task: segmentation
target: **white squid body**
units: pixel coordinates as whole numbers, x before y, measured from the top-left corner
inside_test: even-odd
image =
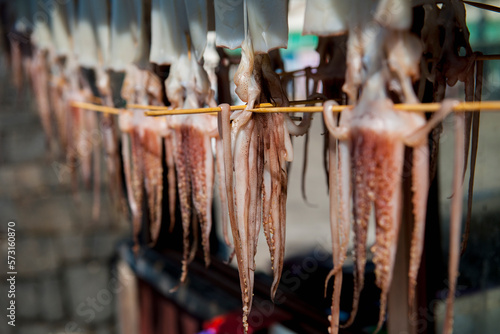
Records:
[[[255,53],[266,53],[273,49],[282,48],[286,48],[288,41],[288,23],[287,18],[288,6],[288,2],[284,0],[277,1],[257,0],[245,1],[247,7],[248,19],[248,28],[252,43],[253,48]]]
[[[150,65],[150,50],[149,37],[148,35],[150,27],[151,22],[150,21],[151,7],[150,3],[145,1],[139,0],[134,0],[134,8],[135,16],[134,20],[136,23],[135,27],[137,28],[133,30],[135,36],[136,48],[135,56],[133,61],[135,65],[142,69],[147,69]]]
[[[214,0],[215,21],[216,31],[216,46],[228,48],[233,50],[241,46],[241,44],[245,38],[244,15],[244,1],[222,0]]]
[[[33,29],[32,40],[38,50],[46,50],[53,49],[53,42],[50,29],[50,20],[35,20],[34,31]],[[34,7],[38,13],[38,11],[43,11],[42,3],[36,3]]]
[[[270,50],[278,48],[286,48],[288,40],[287,1],[282,0],[276,1],[257,0],[248,1],[214,0],[216,31],[216,45],[222,47],[233,49],[240,47],[245,39],[246,34],[245,28],[251,37],[252,47],[255,53],[266,53]],[[243,18],[246,12],[248,19]],[[244,22],[247,22],[247,27],[244,26]]]
[[[305,17],[303,30],[303,34],[312,34],[320,36],[328,36],[345,33],[348,28],[348,20],[351,8],[356,8],[353,3],[356,1],[334,0],[329,1],[319,0],[309,0],[306,4]]]
[[[77,55],[80,66],[88,68],[96,68],[101,64],[106,64],[109,60],[109,24],[107,16],[108,9],[107,2],[96,0],[90,0],[88,1],[80,1],[78,4],[78,16],[76,28],[76,35],[75,42],[73,46],[75,55]],[[99,55],[99,48],[101,53]]]
[[[199,61],[202,59],[205,48],[207,44],[208,24],[208,19],[207,0],[184,0],[187,15],[192,47],[194,50],[196,60]]]
[[[110,58],[109,67],[115,71],[126,71],[128,66],[134,64],[139,68],[145,70],[150,67],[149,62],[150,50],[147,33],[148,27],[147,28],[146,16],[150,13],[146,13],[147,6],[144,1],[138,0],[128,0],[124,1],[114,0],[111,3],[111,33]]]
[[[74,30],[73,26],[74,22],[75,10],[73,1],[67,1],[64,5],[56,2],[51,12],[51,29],[55,52],[59,56],[65,56],[71,53],[72,49],[72,44],[71,37]]]
[[[189,33],[189,26],[184,1],[178,0],[152,0],[151,27],[152,31],[151,40],[150,61],[159,65],[172,64],[176,62],[183,54],[187,54],[188,50],[188,46],[187,37]]]
[[[136,1],[132,0],[111,0],[111,37],[110,60],[109,65],[111,69],[118,72],[121,71],[125,71],[126,67],[134,61],[136,53],[141,50],[138,48],[139,42],[139,24],[138,20],[141,12],[137,12]]]

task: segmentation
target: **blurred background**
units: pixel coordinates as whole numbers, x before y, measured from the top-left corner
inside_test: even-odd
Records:
[[[17,264],[16,297],[17,315],[15,328],[8,326],[5,320],[0,321],[0,333],[7,334],[89,333],[106,334],[135,331],[123,327],[124,322],[138,320],[121,318],[128,312],[121,310],[137,282],[129,267],[123,264],[128,255],[119,254],[119,247],[131,239],[130,220],[112,205],[104,177],[101,192],[101,213],[97,221],[92,219],[92,190],[79,187],[77,194],[72,190],[68,166],[58,152],[48,153],[46,139],[37,113],[33,92],[27,83],[20,92],[14,89],[6,50],[0,50],[0,228],[1,268],[6,268],[6,228],[9,221],[16,222],[16,253]],[[497,150],[500,139],[500,112],[482,112],[474,191],[474,201],[469,245],[461,260],[455,315],[455,333],[496,333],[500,308],[500,157]],[[286,251],[288,270],[307,267],[306,259],[314,254],[329,254],[331,247],[326,179],[322,164],[324,134],[320,114],[316,114],[310,134],[308,156],[304,156],[304,136],[294,139],[295,160],[291,167],[288,189]],[[448,254],[448,228],[453,158],[453,122],[450,117],[444,123],[439,162],[439,213],[441,225],[441,252],[431,255],[446,269]],[[286,71],[318,66],[319,59],[316,52],[317,36],[301,36],[304,1],[291,0],[289,5],[290,19],[289,48],[281,51]],[[500,14],[467,6],[467,21],[473,50],[489,54],[500,54]],[[328,256],[315,269],[300,279],[300,289],[294,289],[294,281],[282,282],[282,287],[328,307],[329,299],[322,299],[323,282],[327,272]],[[483,100],[500,100],[500,60],[485,61],[483,84]],[[436,274],[441,293],[436,296],[436,327],[438,333],[444,312],[442,300],[447,285],[445,271]],[[261,237],[256,261],[258,269],[263,275],[271,273],[265,239]],[[4,269],[0,269],[0,309],[5,310],[7,306],[7,284]],[[303,200],[301,186],[302,162],[308,160],[306,183],[307,201]],[[449,96],[462,98],[463,85],[459,83],[454,89],[448,89]],[[297,99],[305,98],[304,91],[296,90]],[[276,326],[273,333],[285,333],[286,329]],[[4,10],[7,0],[0,2],[0,10]],[[486,1],[491,4],[500,5],[500,1]],[[424,328],[431,334],[435,331],[430,328]]]

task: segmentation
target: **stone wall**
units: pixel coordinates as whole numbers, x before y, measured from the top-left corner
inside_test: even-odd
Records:
[[[76,200],[71,188],[68,175],[58,176],[54,167],[65,162],[57,153],[51,156],[47,151],[46,139],[37,115],[32,92],[26,83],[22,92],[16,93],[10,82],[6,59],[0,59],[0,247],[1,251],[0,268],[0,307],[1,311],[0,333],[7,334],[15,333],[38,334],[83,332],[101,334],[118,332],[115,317],[115,294],[110,292],[114,279],[111,269],[116,243],[129,236],[128,220],[117,213],[106,190],[106,180],[103,181],[101,200],[101,214],[98,221],[92,222],[92,193],[80,187],[79,200]],[[16,328],[8,326],[6,321],[7,285],[5,276],[7,271],[6,233],[8,221],[16,221]]]

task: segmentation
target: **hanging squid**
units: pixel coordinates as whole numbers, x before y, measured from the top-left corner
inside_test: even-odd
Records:
[[[181,115],[168,117],[168,126],[172,132],[173,159],[177,173],[177,181],[183,228],[184,249],[182,282],[186,280],[187,266],[192,259],[196,248],[196,239],[190,252],[189,237],[190,227],[193,223],[193,233],[197,233],[197,227],[194,221],[200,225],[205,264],[209,266],[210,260],[209,237],[212,224],[212,198],[214,179],[214,159],[211,144],[211,138],[216,136],[217,120],[211,115]],[[166,82],[167,95],[173,107],[196,108],[203,104],[214,105],[213,94],[205,71],[194,58],[184,55],[176,62],[172,64],[170,74]]]
[[[236,47],[241,43],[242,53],[240,64],[234,76],[237,94],[241,100],[247,103],[247,108],[230,114],[229,106],[222,105],[220,128],[221,132],[224,161],[226,196],[234,246],[240,278],[243,307],[243,331],[248,332],[248,318],[252,306],[255,264],[254,258],[256,253],[260,228],[262,227],[270,251],[273,279],[270,298],[274,299],[280,280],[284,257],[287,183],[287,163],[293,159],[293,151],[289,134],[302,135],[308,130],[310,120],[307,116],[302,124],[296,125],[284,114],[263,114],[253,113],[251,109],[258,104],[264,102],[272,102],[280,106],[288,106],[288,100],[284,93],[278,76],[274,71],[267,51],[271,48],[286,46],[286,21],[270,19],[270,13],[286,11],[286,3],[244,2],[233,8],[236,15],[244,14],[243,26],[227,21],[230,17],[216,14],[217,43],[231,48]],[[222,0],[220,6],[216,6],[216,10],[224,7]],[[268,27],[264,34],[261,27]],[[276,16],[285,19],[286,14]]]
[[[427,136],[431,129],[451,111],[456,101],[443,101],[441,110],[427,123],[423,114],[406,112],[395,109],[388,93],[393,92],[402,102],[414,103],[418,102],[412,87],[412,80],[418,76],[418,64],[421,53],[421,47],[417,39],[403,30],[409,28],[411,13],[409,5],[399,7],[400,11],[388,21],[381,22],[379,14],[389,9],[383,7],[393,5],[390,1],[382,1],[374,10],[374,21],[362,19],[351,30],[348,42],[347,72],[344,90],[355,105],[353,109],[346,108],[342,113],[339,124],[331,112],[332,103],[325,103],[324,118],[331,136],[330,159],[330,175],[337,175],[330,183],[332,233],[335,267],[329,276],[335,276],[334,291],[332,303],[331,331],[337,332],[339,326],[338,317],[340,296],[341,268],[345,256],[351,210],[353,215],[354,247],[354,294],[351,316],[345,325],[351,324],[357,312],[360,294],[364,284],[364,271],[366,260],[366,243],[368,223],[372,206],[375,212],[376,230],[376,239],[372,249],[375,267],[376,285],[381,289],[379,322],[376,331],[380,330],[384,320],[389,289],[391,285],[398,237],[401,221],[402,172],[405,146],[413,147],[412,180],[414,226],[410,251],[409,286],[409,303],[412,310],[415,297],[414,293],[423,244],[429,175],[429,156]],[[453,200],[450,239],[455,240],[460,224],[461,200]],[[450,281],[455,282],[456,271],[456,252],[452,251],[450,257]],[[463,158],[463,153],[458,152],[463,145],[463,134],[455,137],[456,153],[455,159]],[[454,195],[461,199],[461,182],[454,182]],[[457,134],[463,126],[462,115],[457,115]],[[460,175],[460,163],[455,165],[455,176]],[[450,320],[450,302],[448,302],[447,327]],[[450,296],[454,295],[454,283],[450,287]],[[362,87],[360,99],[357,94]],[[352,209],[349,203],[352,195]],[[371,12],[368,7],[366,15]]]

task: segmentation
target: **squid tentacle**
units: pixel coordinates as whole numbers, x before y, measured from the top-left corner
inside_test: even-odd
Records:
[[[369,216],[374,195],[374,179],[375,167],[374,163],[375,159],[374,153],[375,147],[375,143],[372,139],[365,138],[365,134],[353,132],[352,137],[352,153],[351,157],[353,172],[353,197],[354,233],[354,242],[355,246],[354,253],[354,280],[353,303],[350,317],[344,326],[349,326],[354,321],[358,308],[360,295],[364,285],[364,276],[366,260],[366,246]]]
[[[346,257],[350,225],[349,200],[350,192],[350,157],[348,141],[344,140],[337,144],[337,138],[333,135],[339,133],[337,125],[338,115],[332,115],[331,108],[336,102],[334,101],[328,101],[325,105],[323,110],[325,122],[330,129],[334,129],[333,133],[329,131],[329,143],[328,147],[329,155],[328,159],[329,163],[330,224],[332,239],[332,251],[334,267],[329,273],[325,281],[325,297],[327,290],[327,286],[330,279],[334,276],[334,281],[331,310],[331,316],[329,316],[330,326],[329,330],[334,333],[338,332],[340,311],[339,307],[342,281],[342,267]]]
[[[234,247],[229,237],[228,230],[228,221],[229,217],[228,208],[228,203],[226,191],[225,173],[223,151],[223,142],[221,138],[218,138],[216,142],[217,149],[216,151],[217,173],[218,177],[219,191],[221,210],[221,217],[222,229],[224,241],[227,246],[232,249]]]
[[[174,129],[174,157],[177,174],[177,182],[181,212],[183,232],[183,248],[182,271],[180,282],[183,283],[187,276],[187,266],[189,262],[189,258],[190,246],[189,237],[191,221],[191,203],[190,199],[191,197],[190,176],[188,170],[188,163],[185,144],[185,130],[181,128],[179,129]]]
[[[174,150],[175,150],[172,136],[170,135],[164,138],[165,152],[165,157],[167,169],[168,190],[169,204],[169,212],[170,222],[169,231],[172,232],[175,226],[176,197],[177,189],[176,190],[177,184],[175,166]]]
[[[413,149],[412,177],[413,207],[414,225],[412,235],[410,251],[409,275],[408,297],[409,311],[413,315],[415,303],[415,291],[417,283],[417,277],[423,251],[425,230],[425,225],[427,202],[427,196],[429,188],[429,147],[426,139],[421,144]]]
[[[455,137],[454,160],[453,183],[453,191],[454,195],[452,199],[451,207],[450,228],[450,250],[448,271],[449,279],[449,290],[446,302],[446,311],[443,332],[447,334],[452,333],[453,329],[453,313],[456,288],[456,280],[458,275],[458,271],[460,251],[460,231],[462,215],[462,197],[463,183],[462,185],[463,165],[462,163],[465,158],[464,153],[464,144],[465,140],[464,133],[464,114],[455,114]]]
[[[376,149],[377,152],[374,158],[378,160],[375,174],[376,180],[375,179],[377,197],[373,199],[375,204],[376,226],[376,244],[371,248],[374,254],[373,261],[375,265],[376,284],[381,290],[379,319],[375,333],[379,331],[385,319],[388,293],[391,285],[396,252],[397,243],[401,221],[401,180],[404,151],[403,143],[393,142],[392,138],[384,138],[378,138],[379,142]]]
[[[331,134],[329,134],[329,164],[330,176],[329,180],[330,212],[330,222],[332,242],[332,251],[334,266],[338,266],[340,261],[340,255],[341,249],[340,245],[339,224],[339,197],[338,170],[337,139]],[[329,318],[330,322],[330,332],[338,332],[339,325],[340,305],[340,299],[342,279],[343,275],[342,270],[336,272],[332,268],[325,281],[325,297],[326,295],[328,281],[334,275],[334,283],[332,299],[331,314]]]
[[[232,139],[234,134],[231,128],[230,119],[231,115],[229,105],[227,104],[221,104],[221,123],[223,143],[224,166],[226,186],[226,191],[228,202],[229,221],[230,221],[233,238],[235,254],[236,254],[243,304],[243,324],[244,328],[248,328],[247,320],[249,312],[249,302],[247,282],[246,278],[248,273],[245,270],[246,266],[245,265],[246,260],[242,243],[247,241],[242,238],[242,234],[239,229],[235,210],[234,187],[234,182],[232,144]]]

